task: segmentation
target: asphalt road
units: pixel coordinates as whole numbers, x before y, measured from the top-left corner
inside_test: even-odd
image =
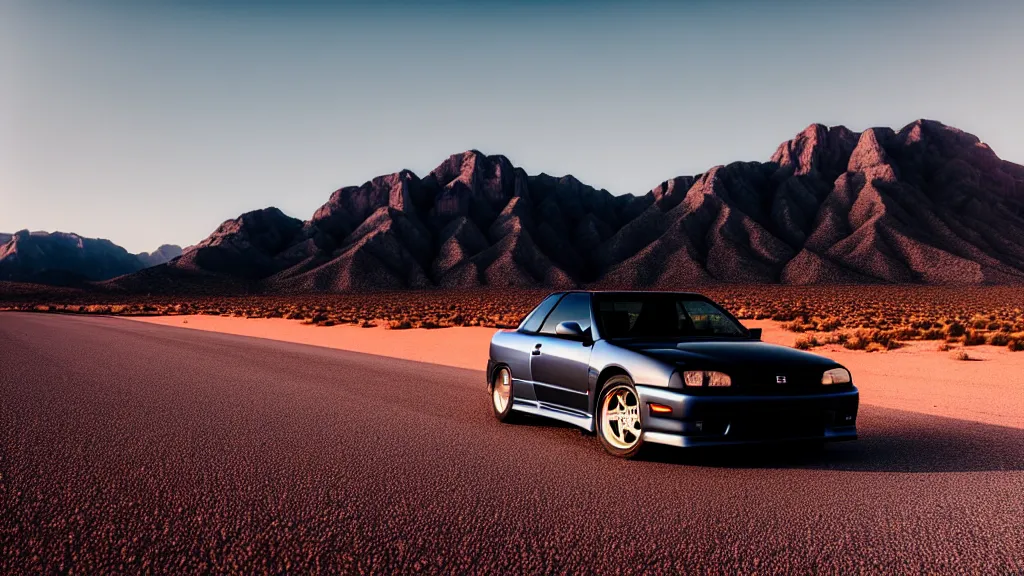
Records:
[[[864,406],[861,415],[862,440],[817,453],[767,450],[690,453],[660,449],[643,461],[621,461],[605,455],[596,440],[574,429],[540,422],[503,426],[492,418],[479,372],[291,344],[136,323],[124,319],[2,313],[0,317],[0,573],[73,572],[271,572],[616,573],[1024,573],[1024,431]]]

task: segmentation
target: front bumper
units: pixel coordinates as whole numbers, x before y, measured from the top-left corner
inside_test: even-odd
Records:
[[[636,386],[640,399],[645,441],[682,447],[747,444],[786,441],[838,441],[857,439],[856,423],[859,395],[857,389],[852,387],[840,391],[808,395],[769,396],[709,395],[694,396],[662,388]],[[650,402],[671,407],[671,413],[658,415],[650,411]]]

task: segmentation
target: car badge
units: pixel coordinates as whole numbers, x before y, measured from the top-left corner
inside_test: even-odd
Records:
[[[776,383],[779,384],[786,384],[787,382],[786,376],[782,375],[778,375],[777,377],[776,375]]]

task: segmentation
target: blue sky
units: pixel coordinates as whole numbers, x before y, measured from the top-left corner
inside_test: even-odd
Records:
[[[811,123],[898,127],[921,117],[936,119],[979,135],[1004,159],[1024,163],[1024,116],[1021,112],[1024,2],[739,1],[643,2],[380,2],[342,3],[200,0],[169,2],[10,0],[0,5],[0,188],[0,232],[25,228],[68,231],[110,239],[136,252],[165,243],[197,243],[225,219],[272,204],[304,220],[337,188],[407,167],[423,176],[449,155],[471,148],[506,156],[530,173],[569,174],[613,193],[644,193],[664,179],[736,160],[767,160],[777,145]]]

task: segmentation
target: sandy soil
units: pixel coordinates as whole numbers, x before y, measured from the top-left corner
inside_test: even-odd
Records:
[[[422,329],[391,330],[380,327],[364,328],[349,324],[324,327],[303,324],[299,321],[278,318],[260,319],[206,315],[191,316],[178,316],[128,317],[133,320],[157,324],[298,343],[425,362],[454,367],[484,370],[489,351],[489,342],[496,329],[479,327],[456,327],[430,330]]]
[[[915,342],[897,350],[871,353],[847,350],[833,344],[813,350],[834,359],[850,369],[861,392],[861,403],[896,409],[1024,429],[1024,353],[988,346],[966,348],[973,361],[956,360],[952,352],[938,352],[938,342]],[[165,325],[286,341],[479,370],[484,368],[493,328],[465,327],[430,330],[387,330],[379,327],[363,328],[351,325],[317,327],[282,319],[252,319],[203,315],[184,316],[132,317],[133,320]],[[764,329],[764,341],[791,346],[799,335],[781,329],[777,322],[751,321],[746,325]]]

